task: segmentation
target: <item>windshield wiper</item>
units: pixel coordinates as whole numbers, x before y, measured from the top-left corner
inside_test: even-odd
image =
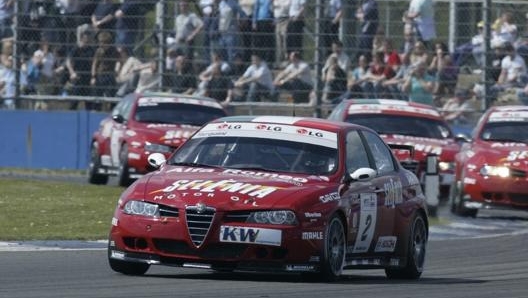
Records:
[[[227,167],[230,168],[238,169],[249,170],[261,171],[274,172],[283,172],[285,171],[275,170],[271,169],[262,167],[254,166],[236,166],[236,165],[233,167]]]

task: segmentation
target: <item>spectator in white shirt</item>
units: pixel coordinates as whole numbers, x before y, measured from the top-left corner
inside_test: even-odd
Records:
[[[265,98],[270,98],[274,91],[272,74],[266,63],[263,61],[259,55],[254,53],[251,57],[251,65],[246,70],[243,75],[234,82],[234,86],[240,95],[231,94],[223,103],[224,105],[228,103],[232,100],[242,100],[239,98],[232,98],[237,97],[245,98],[245,101],[250,102],[262,101]]]
[[[275,88],[287,90],[292,94],[293,101],[296,103],[305,103],[309,102],[309,95],[313,87],[313,77],[309,65],[301,59],[299,52],[294,51],[290,53],[289,57],[290,63],[285,69],[278,74],[274,81]]]
[[[506,55],[501,62],[501,71],[498,79],[495,85],[491,87],[491,99],[495,100],[499,92],[504,91],[510,88],[519,88],[523,87],[526,82],[527,68],[524,59],[519,55],[517,53],[514,47],[511,43],[504,43],[504,51]]]

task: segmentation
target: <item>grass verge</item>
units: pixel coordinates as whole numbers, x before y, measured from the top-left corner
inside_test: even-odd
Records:
[[[67,182],[61,182],[39,181],[27,179],[1,178],[0,184],[0,240],[4,241],[15,240],[89,240],[106,239],[109,230],[114,209],[120,194],[124,191],[122,187],[100,186]]]

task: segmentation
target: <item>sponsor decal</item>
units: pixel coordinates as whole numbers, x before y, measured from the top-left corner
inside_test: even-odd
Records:
[[[312,231],[310,232],[302,232],[302,240],[323,240],[324,238],[323,232],[319,231]]]
[[[395,205],[401,204],[403,201],[402,189],[402,185],[401,181],[395,181],[392,179],[390,179],[390,182],[384,183],[385,195],[385,206],[394,207],[395,207]]]
[[[210,168],[189,167],[188,167],[175,167],[177,168],[173,168],[167,171],[167,173],[174,173],[172,172],[181,173],[210,173],[215,171],[214,169]]]
[[[179,180],[175,181],[170,185],[160,190],[153,191],[149,194],[159,193],[158,192],[170,193],[174,191],[180,191],[193,190],[199,193],[205,193],[224,192],[242,194],[248,195],[249,197],[263,198],[281,188],[277,187],[269,186],[241,182],[231,179],[228,180],[221,180],[217,181],[211,180]],[[180,195],[184,196],[182,192]]]
[[[111,222],[113,226],[118,226],[118,219],[114,217],[113,217]]]
[[[273,131],[278,132],[282,131],[282,127],[280,126],[276,126],[264,124],[258,124],[254,127],[258,130],[260,130]]]
[[[374,234],[377,218],[377,199],[375,193],[362,193],[360,196],[360,208],[359,227],[354,246],[353,253],[362,253],[367,252],[369,248]]]
[[[259,228],[244,227],[230,226],[221,226],[219,238],[220,242],[239,243],[259,244],[277,246],[281,246],[281,239],[282,233],[280,230]]]
[[[313,271],[315,270],[315,266],[313,265],[286,265],[285,270],[288,271]]]
[[[309,262],[319,262],[320,260],[320,256],[312,256],[309,258]]]
[[[496,143],[492,143],[491,146],[493,148],[511,147],[524,147],[528,146],[528,145],[523,143],[507,142],[494,142]]]
[[[302,183],[307,183],[308,179],[301,177],[297,177],[275,173],[265,172],[252,171],[236,169],[227,169],[222,172],[222,173],[227,174],[239,175],[248,177],[257,178],[268,178],[286,181],[292,181]]]
[[[400,262],[401,261],[397,258],[391,258],[389,262],[389,265],[392,266],[399,266]]]
[[[524,122],[528,121],[528,111],[513,111],[509,110],[511,111],[498,111],[491,113],[489,117],[488,122]]]
[[[179,130],[169,130],[171,131],[167,131],[165,134],[160,140],[165,140],[182,139],[180,138],[188,139],[193,133],[193,131],[183,130],[185,131]]]
[[[393,252],[396,246],[397,238],[396,236],[381,236],[383,237],[378,237],[378,241],[376,245],[375,252]]]
[[[475,185],[476,183],[476,179],[472,178],[468,178],[466,176],[463,180],[463,183],[466,184]]]
[[[304,214],[306,218],[319,218],[323,215],[319,212],[305,212]]]
[[[228,122],[230,123],[211,123],[204,126],[193,138],[201,138],[213,136],[253,137],[282,140],[289,140],[297,142],[312,144],[333,148],[337,148],[337,133],[316,129],[284,124],[248,123]]]
[[[137,153],[129,153],[128,156],[129,159],[134,160],[139,160],[141,159],[141,155]]]
[[[415,174],[414,174],[410,172],[405,172],[405,176],[407,180],[409,185],[412,185],[419,184],[419,181]]]
[[[132,137],[137,135],[137,133],[133,130],[126,130],[125,132],[125,136]]]
[[[111,253],[111,257],[115,259],[125,259],[125,254],[123,252],[112,250]]]
[[[320,196],[319,199],[322,203],[325,203],[341,199],[338,193],[339,192],[334,192],[330,193]]]
[[[509,161],[523,160],[528,159],[528,151],[510,151],[509,155],[507,156],[506,160]]]

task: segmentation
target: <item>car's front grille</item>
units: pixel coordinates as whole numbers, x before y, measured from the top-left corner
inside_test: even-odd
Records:
[[[215,215],[215,208],[207,207],[204,211],[200,210],[195,206],[190,206],[186,208],[186,218],[188,230],[190,237],[192,241],[196,246],[200,246],[206,237],[211,225]]]
[[[179,217],[179,210],[176,208],[171,207],[164,205],[159,205],[159,210],[160,216],[167,217]]]
[[[223,222],[241,222],[239,223],[246,222],[246,221],[250,214],[250,211],[241,211],[239,212],[231,212],[224,215]]]

